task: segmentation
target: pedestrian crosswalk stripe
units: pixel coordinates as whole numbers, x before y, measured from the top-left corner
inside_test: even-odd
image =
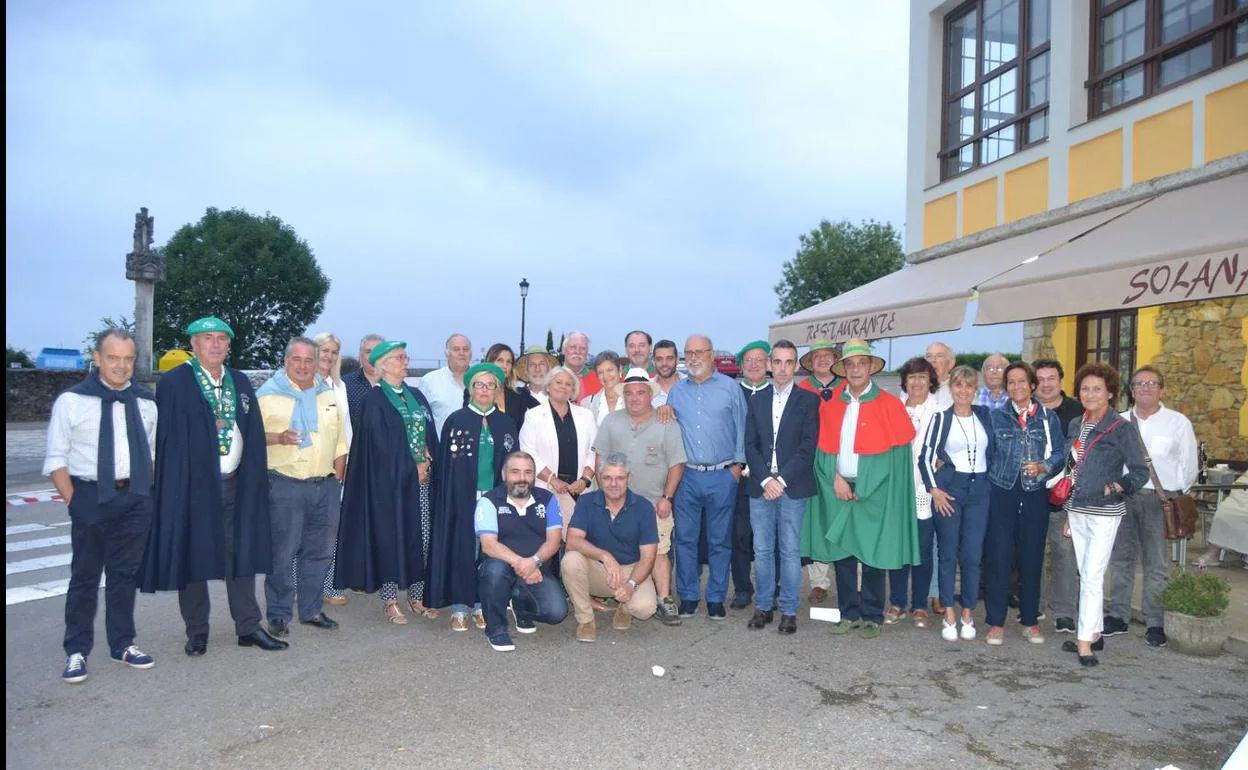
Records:
[[[18,552],[52,547],[56,546],[67,545],[71,543],[71,536],[58,536],[46,538],[10,542],[6,542],[6,553]]]
[[[6,576],[15,574],[69,565],[72,563],[72,553],[64,553],[38,558],[6,563]]]
[[[41,524],[31,523],[26,524],[16,525],[6,527],[6,538],[9,536],[52,529],[52,527]]]
[[[60,580],[50,581],[14,588],[6,589],[6,607],[17,604],[65,595],[68,589],[69,578]],[[101,578],[101,587],[105,585],[105,580]]]

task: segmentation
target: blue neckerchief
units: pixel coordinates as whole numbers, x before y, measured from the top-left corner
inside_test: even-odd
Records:
[[[331,389],[320,374],[314,375],[314,386],[305,390],[298,389],[291,381],[286,371],[282,369],[275,373],[257,392],[257,396],[272,395],[280,395],[294,399],[295,403],[290,420],[290,429],[299,432],[301,437],[300,448],[306,448],[312,445],[311,433],[317,432],[319,424],[316,401],[319,394]]]

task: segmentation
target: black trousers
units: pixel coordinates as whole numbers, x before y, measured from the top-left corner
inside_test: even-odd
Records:
[[[732,526],[732,547],[730,565],[734,596],[753,598],[754,589],[751,579],[751,571],[753,560],[753,531],[750,516],[750,505],[747,490],[748,479],[742,477],[738,482],[738,492]]]
[[[152,519],[151,499],[122,490],[104,506],[98,502],[98,484],[73,478],[73,495],[70,502],[72,562],[70,580],[66,596],[64,650],[67,655],[79,653],[87,657],[93,649],[95,617],[98,605],[100,577],[106,575],[105,602],[105,624],[110,652],[120,652],[132,644],[136,633],[134,619],[137,574],[141,564]]]
[[[256,595],[256,581],[255,574],[225,579],[230,612],[234,621],[236,634],[241,637],[250,634],[259,628],[262,617]],[[210,600],[206,581],[198,581],[187,585],[179,591],[179,603],[188,638],[201,634],[209,634]],[[236,478],[221,481],[222,513],[226,551],[227,568],[233,564],[235,551],[234,534],[234,523],[236,488]],[[280,568],[288,568],[288,565],[276,565]]]

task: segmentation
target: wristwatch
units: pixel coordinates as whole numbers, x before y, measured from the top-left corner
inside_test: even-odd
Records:
[[[626,582],[631,586],[634,591],[639,587],[639,583],[630,577]]]
[[[543,561],[535,554],[531,557],[535,563],[536,567],[540,569],[543,565]]]
[[[588,489],[592,484],[592,480],[585,476],[580,477],[580,479],[585,485]]]

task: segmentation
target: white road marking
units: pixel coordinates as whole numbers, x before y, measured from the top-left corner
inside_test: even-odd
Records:
[[[6,589],[6,606],[65,595],[68,589],[69,578],[60,580],[49,581],[21,587]],[[105,582],[102,576],[100,586],[104,586]]]
[[[6,576],[45,569],[70,565],[72,561],[72,553],[64,553],[50,556],[6,563]]]
[[[12,543],[6,542],[6,553],[10,553],[71,544],[71,536],[57,536],[54,537],[30,540],[18,541]]]
[[[22,534],[32,532],[48,530],[52,527],[41,524],[33,523],[10,526],[6,527],[6,537],[13,535]]]

